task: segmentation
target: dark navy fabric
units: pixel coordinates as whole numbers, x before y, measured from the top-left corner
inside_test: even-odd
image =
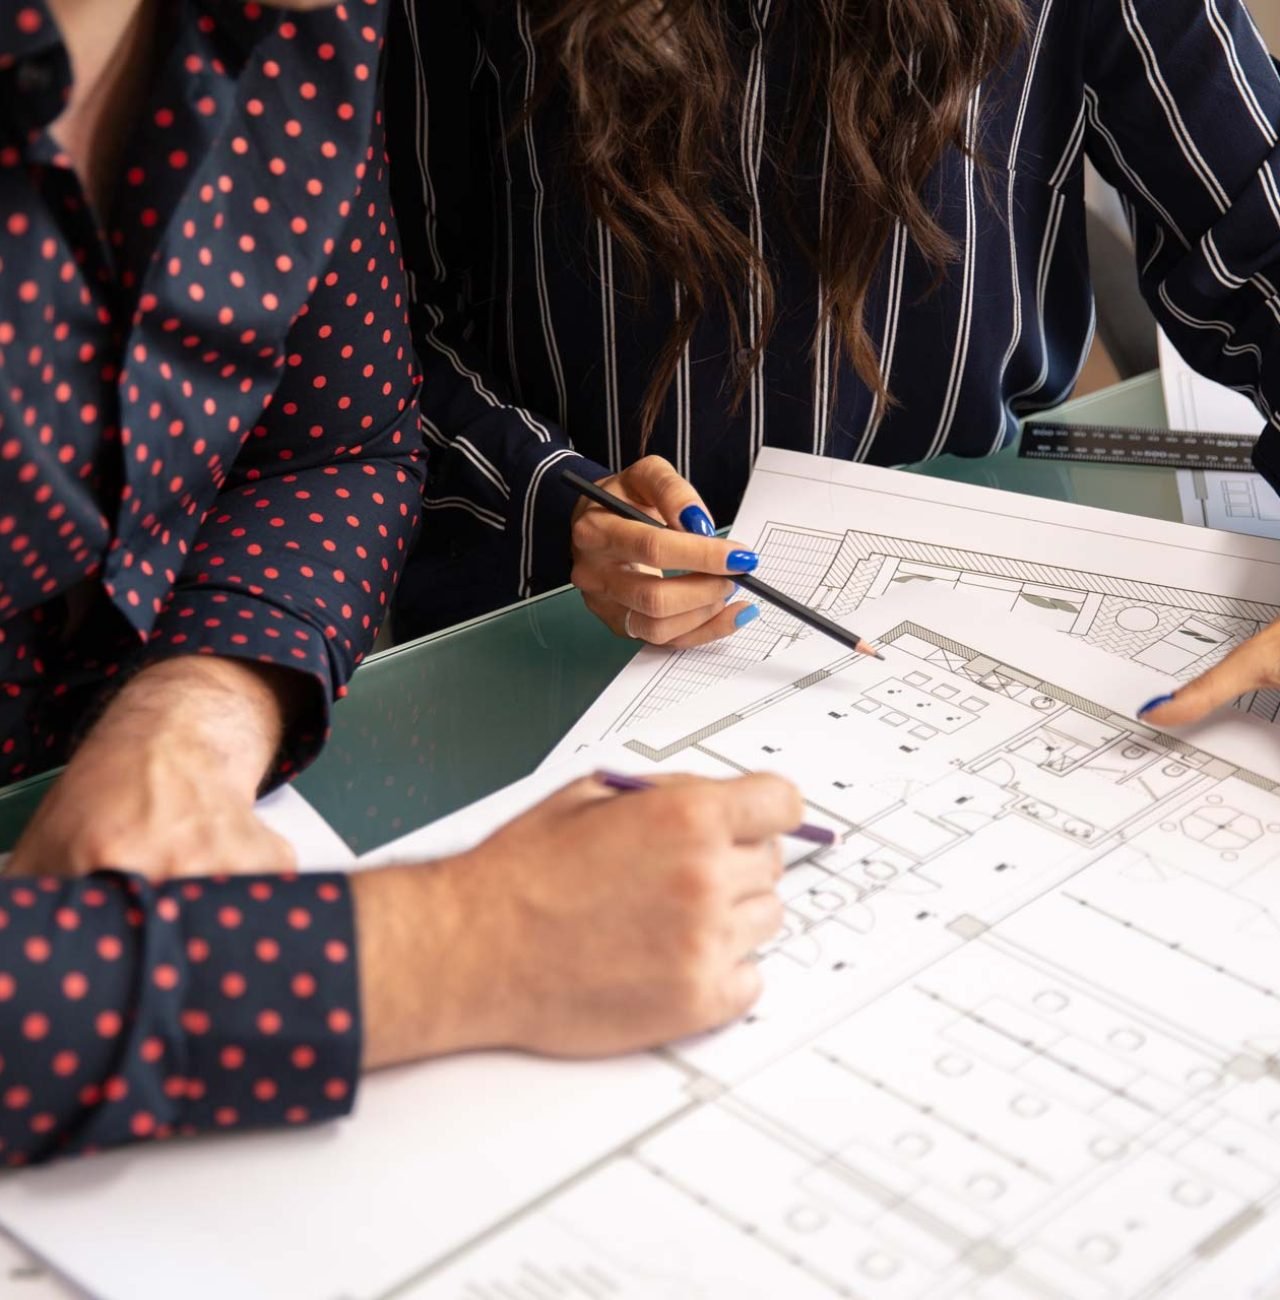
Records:
[[[896,402],[884,410],[819,328],[820,288],[803,249],[822,221],[826,133],[819,122],[790,180],[790,225],[778,159],[790,134],[791,88],[804,71],[786,6],[770,0],[732,0],[744,94],[731,128],[745,201],[731,209],[768,258],[778,290],[777,328],[737,410],[730,399],[743,374],[722,317],[713,313],[697,331],[650,445],[694,482],[721,524],[731,521],[757,452],[764,444],[893,466],[947,453],[981,457],[1007,445],[1022,418],[1069,395],[1092,340],[1093,308],[1086,249],[1083,168],[1087,157],[1121,190],[1135,230],[1141,287],[1165,327],[1194,366],[1253,397],[1270,423],[1259,456],[1273,458],[1280,398],[1280,80],[1241,0],[1027,0],[1028,37],[1014,59],[973,97],[968,130],[975,162],[952,150],[927,185],[928,196],[958,250],[943,284],[901,235],[891,241],[870,291],[866,316]],[[587,210],[570,169],[564,102],[553,71],[540,67],[525,5],[401,0],[393,7],[388,111],[393,189],[409,262],[415,334],[427,377],[422,416],[434,448],[426,500],[429,522],[400,592],[399,625],[413,633],[566,580],[571,496],[558,485],[555,466],[569,464],[596,477],[641,455],[637,412],[671,322],[677,286],[655,281],[646,293]],[[528,123],[520,110],[545,73],[552,88]],[[752,292],[743,289],[743,321],[751,322]]]

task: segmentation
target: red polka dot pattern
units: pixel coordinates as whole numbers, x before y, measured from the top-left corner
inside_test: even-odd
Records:
[[[154,885],[136,876],[107,873],[41,890],[0,877],[0,906],[9,918],[0,958],[4,1050],[0,1058],[0,1165],[20,1165],[135,1141],[158,1140],[214,1129],[316,1121],[347,1113],[353,1101],[360,1055],[359,998],[352,944],[353,916],[346,879],[339,875],[293,877],[265,882],[249,877],[210,881],[192,898],[182,883]],[[264,964],[255,954],[267,942],[275,945],[277,959]],[[312,920],[303,930],[293,924],[292,912],[304,907]],[[193,963],[187,951],[198,939],[204,958]],[[223,923],[229,910],[241,918],[234,927]]]
[[[100,229],[77,179],[46,129],[69,93],[69,63],[43,2],[0,8],[0,781],[26,775],[63,760],[71,733],[112,680],[153,657],[204,652],[289,666],[315,679],[314,706],[292,735],[281,770],[286,774],[311,757],[323,739],[327,708],[375,637],[418,518],[422,473],[415,362],[409,340],[400,249],[387,195],[383,133],[375,95],[385,0],[347,0],[333,9],[287,15],[261,5],[190,0],[172,26],[150,97],[122,162],[110,221]]]

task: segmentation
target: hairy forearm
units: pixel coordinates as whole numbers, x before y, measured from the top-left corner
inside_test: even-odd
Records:
[[[228,785],[252,797],[271,766],[303,683],[289,670],[210,656],[182,656],[157,663],[141,671],[119,692],[86,738],[85,746],[130,749],[166,736],[188,750],[201,752]]]
[[[451,878],[456,871],[465,869],[464,860],[454,859],[436,866],[393,867],[356,874],[351,880],[358,951],[363,1031],[362,1069],[368,1070],[494,1043],[485,971],[475,952],[478,926],[468,925]]]

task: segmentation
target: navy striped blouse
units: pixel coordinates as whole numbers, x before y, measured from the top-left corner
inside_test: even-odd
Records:
[[[746,355],[732,355],[724,318],[708,316],[687,349],[649,449],[665,455],[699,488],[717,519],[732,518],[757,451],[765,444],[894,466],[949,452],[980,457],[1006,445],[1022,417],[1069,395],[1091,344],[1094,319],[1085,240],[1083,169],[1086,156],[1121,190],[1136,237],[1141,286],[1161,322],[1194,366],[1254,398],[1270,423],[1257,454],[1265,470],[1280,454],[1280,78],[1241,0],[1027,0],[1029,36],[1009,67],[973,95],[967,129],[980,165],[953,150],[928,184],[930,198],[960,252],[942,286],[899,228],[882,261],[866,309],[897,404],[885,409],[858,379],[820,323],[821,289],[796,236],[814,239],[824,212],[824,150],[794,179],[807,228],[795,232],[784,216],[773,145],[787,136],[787,12],[769,0],[730,0],[739,27],[746,92],[737,152],[749,204],[737,215],[775,269],[778,323],[737,411],[730,400]],[[394,196],[409,266],[414,326],[425,374],[422,411],[431,453],[424,534],[401,591],[400,631],[417,633],[567,580],[571,497],[558,481],[559,465],[599,476],[641,455],[637,414],[675,307],[679,286],[657,282],[641,295],[608,233],[590,215],[567,165],[564,101],[553,95],[528,124],[510,128],[540,74],[528,13],[519,0],[404,0],[394,13],[388,98]],[[744,285],[744,320],[756,319],[757,293]]]

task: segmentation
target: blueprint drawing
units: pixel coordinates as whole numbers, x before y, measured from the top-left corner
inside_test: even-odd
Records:
[[[766,993],[746,1018],[718,1033],[612,1062],[552,1063],[514,1054],[474,1054],[371,1077],[351,1120],[315,1130],[109,1154],[0,1181],[0,1222],[90,1295],[126,1300],[407,1300],[1272,1300],[1280,1288],[1280,752],[1273,726],[1236,712],[1179,739],[1134,722],[1127,711],[1166,681],[1158,672],[950,593],[928,590],[866,604],[858,622],[887,649],[880,663],[811,637],[599,747],[385,848],[376,860],[420,860],[465,849],[563,783],[595,768],[721,776],[768,768],[792,777],[806,796],[805,818],[837,831],[830,850],[788,839],[784,929],[759,955]]]
[[[806,793],[810,815],[840,831],[837,847],[800,855],[785,879],[786,929],[761,956],[767,992],[755,1012],[730,1029],[664,1054],[685,1077],[687,1105],[425,1273],[405,1294],[413,1300],[830,1298],[1050,1300],[1228,1296],[1263,1300],[1280,1288],[1280,789],[1270,775],[1144,727],[1046,674],[1043,658],[1001,657],[989,632],[982,646],[907,620],[881,634],[886,664],[808,646],[779,658],[775,685],[712,693],[730,711],[637,725],[626,745],[636,764],[734,772],[767,766],[792,776]]]
[[[982,609],[1010,611],[1185,682],[1200,674],[1280,614],[1280,554],[1258,538],[1230,537],[1158,521],[767,449],[758,464],[734,533],[761,553],[761,577],[817,609],[841,617],[886,594],[927,587],[953,589]],[[628,728],[766,659],[811,632],[789,616],[762,602],[760,618],[724,642],[679,653],[648,647],[626,668],[553,753],[553,759]],[[1265,690],[1241,700],[1241,706],[1273,722],[1280,711],[1280,693]]]

